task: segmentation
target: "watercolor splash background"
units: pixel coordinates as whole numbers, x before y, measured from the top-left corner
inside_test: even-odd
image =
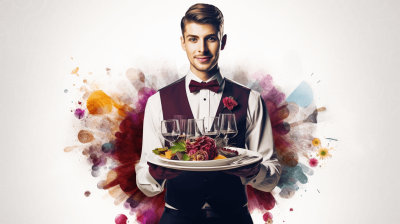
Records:
[[[68,153],[75,151],[82,154],[91,168],[89,171],[93,177],[99,177],[97,188],[107,190],[114,199],[114,205],[121,205],[128,210],[132,220],[142,224],[157,224],[164,210],[164,200],[165,192],[153,197],[147,197],[136,187],[136,179],[135,166],[140,159],[143,136],[143,123],[145,106],[149,97],[162,87],[157,85],[157,79],[168,84],[180,78],[179,72],[167,67],[150,76],[142,72],[140,68],[129,68],[124,74],[114,75],[111,68],[105,68],[98,76],[90,71],[86,74],[79,73],[80,68],[76,67],[71,70],[71,75],[79,77],[77,85],[73,84],[73,89],[77,90],[77,96],[71,105],[71,113],[80,121],[78,126],[75,123],[76,137],[81,144],[66,147],[63,151]],[[332,149],[325,144],[333,138],[323,139],[325,146],[315,133],[318,126],[318,115],[326,111],[325,107],[317,108],[313,91],[309,84],[303,80],[298,86],[287,98],[274,83],[272,76],[262,71],[249,74],[245,71],[227,73],[227,77],[240,82],[252,89],[259,91],[267,106],[273,129],[274,142],[283,171],[276,189],[272,192],[263,192],[248,186],[249,208],[257,222],[264,221],[272,224],[274,212],[280,215],[285,213],[281,205],[290,205],[290,199],[297,193],[307,190],[308,176],[314,175],[314,169],[319,169],[325,165],[325,159],[330,158]],[[116,224],[124,223],[128,217],[122,214],[116,217]],[[99,82],[102,76],[108,80],[116,81],[114,86]],[[186,74],[184,66],[180,72]],[[273,210],[277,203],[280,208]],[[292,212],[292,208],[285,212]],[[258,218],[256,214],[263,215]],[[107,93],[102,89],[108,89]]]
[[[84,94],[77,87],[91,85],[90,71],[99,84],[99,88],[119,105],[124,105],[124,98],[120,103],[114,95],[138,96],[132,84],[118,85],[122,80],[126,84],[126,73],[129,68],[139,68],[154,87],[164,86],[170,81],[166,77],[184,74],[179,70],[186,65],[187,59],[179,44],[179,22],[183,12],[196,1],[186,0],[163,1],[59,0],[0,0],[0,139],[2,144],[0,162],[0,223],[14,224],[21,223],[59,224],[115,223],[116,214],[125,214],[130,224],[135,216],[131,216],[122,203],[116,206],[108,190],[98,189],[97,185],[109,171],[103,167],[98,177],[92,177],[92,165],[78,148],[68,153],[62,151],[67,146],[92,145],[99,137],[97,131],[93,133],[94,141],[82,144],[77,137],[82,125],[71,110],[79,108],[77,102]],[[326,107],[325,111],[318,113],[318,122],[315,134],[321,141],[321,146],[335,147],[331,159],[326,159],[324,167],[314,167],[314,175],[307,175],[307,184],[298,183],[299,188],[291,199],[280,198],[280,187],[272,194],[278,203],[271,211],[275,223],[315,224],[352,223],[397,223],[397,209],[400,205],[398,161],[400,154],[397,146],[400,105],[400,63],[400,2],[392,0],[360,0],[348,1],[326,0],[291,0],[275,1],[271,0],[227,1],[209,0],[221,9],[226,19],[227,46],[221,54],[221,68],[225,74],[236,75],[238,81],[249,84],[246,80],[255,80],[251,75],[261,72],[272,76],[274,85],[288,98],[303,81],[309,84],[314,94],[315,108]],[[254,211],[254,218],[264,224],[261,212]],[[114,105],[109,118],[113,122],[118,110]],[[299,162],[307,166],[308,159],[299,154]],[[155,74],[165,74],[162,79],[154,78]],[[78,66],[78,76],[70,72]],[[247,23],[248,18],[258,23]]]

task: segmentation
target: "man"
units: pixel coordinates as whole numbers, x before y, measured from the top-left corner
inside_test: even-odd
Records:
[[[259,93],[225,78],[220,74],[218,66],[219,52],[225,48],[227,36],[223,34],[223,16],[220,10],[214,6],[206,4],[195,4],[189,8],[181,22],[182,35],[181,44],[190,62],[190,70],[185,77],[162,89],[149,98],[145,111],[142,154],[140,162],[136,165],[137,179],[137,185],[142,192],[150,197],[161,193],[166,185],[165,209],[159,224],[175,223],[188,223],[253,223],[247,207],[246,184],[263,191],[271,191],[278,183],[281,169],[274,150],[271,125],[266,106]],[[263,155],[262,163],[256,163],[243,167],[225,171],[203,172],[180,171],[157,166],[146,161],[145,156],[155,148],[164,147],[165,141],[161,134],[161,120],[173,119],[173,115],[182,115],[196,119],[217,116],[223,110],[222,98],[233,96],[239,104],[231,111],[236,115],[238,134],[229,143],[241,148],[256,151]],[[207,88],[197,91],[193,91],[195,85],[203,85],[202,81],[218,88]]]

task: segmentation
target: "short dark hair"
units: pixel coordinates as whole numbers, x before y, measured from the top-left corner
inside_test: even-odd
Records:
[[[224,20],[222,12],[215,6],[213,5],[201,3],[197,3],[197,4],[191,6],[186,12],[184,17],[182,18],[181,23],[181,28],[183,39],[184,37],[185,25],[189,22],[193,22],[203,24],[210,24],[214,25],[221,34],[223,34],[223,30]]]

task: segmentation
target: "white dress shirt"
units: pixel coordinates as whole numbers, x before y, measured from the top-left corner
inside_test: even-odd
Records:
[[[281,167],[278,161],[274,147],[271,123],[265,104],[262,104],[261,94],[251,89],[248,103],[246,125],[246,149],[259,152],[263,157],[260,171],[255,177],[247,178],[240,177],[243,185],[248,184],[259,190],[266,192],[270,192],[277,184],[279,180],[281,171]],[[165,181],[160,185],[149,173],[147,162],[145,158],[147,154],[152,153],[152,149],[164,147],[165,141],[161,133],[161,123],[163,116],[161,101],[159,91],[149,98],[145,109],[142,152],[140,161],[135,168],[137,176],[136,180],[138,188],[146,195],[150,197],[154,196],[160,193],[164,190]],[[220,85],[220,89],[217,93],[204,89],[196,93],[190,93],[189,84],[191,80],[202,82],[202,80],[195,75],[189,70],[185,80],[186,91],[191,110],[195,119],[201,119],[205,117],[215,117],[222,95],[225,84],[222,75],[218,72],[213,77],[206,81],[207,82],[217,79]],[[167,207],[172,207],[166,204]]]

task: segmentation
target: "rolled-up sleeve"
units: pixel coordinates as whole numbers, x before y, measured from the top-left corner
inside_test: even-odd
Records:
[[[259,152],[263,157],[260,172],[255,177],[247,178],[241,178],[243,184],[248,184],[259,190],[266,192],[272,191],[278,183],[282,169],[278,161],[276,152],[274,146],[272,130],[270,119],[265,102],[261,97],[260,93],[252,90],[249,97],[249,102],[247,114],[247,120],[246,127],[247,125],[246,138],[246,145],[249,150]]]
[[[161,128],[162,112],[159,92],[158,92],[150,97],[146,105],[143,126],[143,138],[142,151],[141,158],[139,162],[135,167],[136,175],[136,182],[139,189],[147,196],[151,197],[156,195],[162,192],[164,189],[165,180],[160,184],[150,175],[147,163],[146,156],[147,154],[152,153],[152,149],[164,147],[164,143],[163,138],[159,129]]]

